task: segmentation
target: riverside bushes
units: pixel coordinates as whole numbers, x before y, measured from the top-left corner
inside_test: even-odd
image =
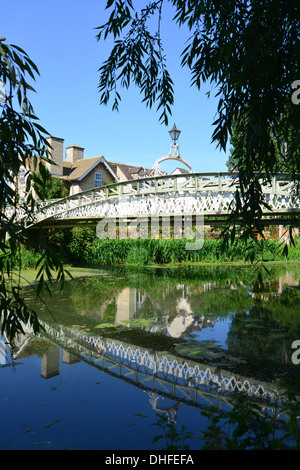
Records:
[[[163,264],[189,262],[220,262],[247,261],[249,253],[253,251],[255,260],[273,261],[292,260],[300,260],[300,246],[290,247],[287,259],[282,254],[282,248],[277,240],[270,240],[260,241],[257,245],[254,241],[250,241],[246,248],[241,242],[224,247],[219,240],[208,239],[204,241],[203,247],[198,250],[186,250],[186,244],[190,241],[183,239],[172,239],[166,240],[144,239],[132,240],[128,239],[120,240],[105,240],[95,239],[91,247],[91,257],[90,261],[92,265],[113,264],[134,264],[138,265]]]
[[[201,262],[211,263],[224,262],[245,262],[249,260],[249,254],[253,253],[253,261],[300,261],[300,237],[296,238],[295,246],[290,246],[287,257],[282,254],[283,247],[278,240],[250,240],[246,246],[237,239],[234,244],[223,246],[220,240],[212,239],[205,239],[202,248],[198,250],[186,250],[186,244],[192,240],[184,239],[122,239],[118,240],[97,238],[94,230],[90,228],[76,228],[60,232],[50,239],[65,263],[77,266],[125,265],[139,265],[137,266]],[[36,260],[36,253],[32,250],[20,250],[22,268],[34,267]]]

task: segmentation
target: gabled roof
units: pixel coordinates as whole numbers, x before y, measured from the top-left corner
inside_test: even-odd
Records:
[[[178,167],[174,170],[173,170],[171,174],[174,174],[176,172],[184,174],[188,174],[189,173],[188,170],[181,168]]]
[[[63,164],[64,170],[64,174],[68,180],[73,181],[80,181],[91,171],[100,163],[103,163],[104,165],[111,174],[117,181],[117,177],[115,173],[103,156],[94,157],[81,159],[76,160],[73,164],[64,160]]]
[[[151,169],[146,168],[138,166],[130,165],[108,161],[109,166],[110,165],[114,172],[117,172],[117,166],[121,170],[124,175],[128,180],[135,179],[145,176],[149,176],[152,171]]]

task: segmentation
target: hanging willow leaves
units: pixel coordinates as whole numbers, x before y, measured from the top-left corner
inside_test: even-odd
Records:
[[[161,25],[164,20],[167,31],[171,10],[171,21],[189,33],[189,39],[180,51],[182,67],[186,68],[191,78],[191,85],[201,91],[204,83],[210,83],[218,101],[211,142],[222,150],[226,150],[234,130],[235,138],[232,157],[238,170],[240,187],[225,233],[242,224],[240,235],[246,243],[249,238],[254,238],[254,228],[263,237],[263,226],[260,222],[265,201],[262,189],[264,183],[271,184],[273,175],[282,167],[289,173],[287,177],[294,185],[294,194],[299,197],[300,151],[300,111],[292,97],[292,86],[300,77],[300,55],[299,40],[300,6],[298,0],[239,0],[229,0],[225,2],[218,0],[171,0],[143,1],[109,0],[106,5],[109,15],[106,23],[98,27],[97,41],[104,41],[109,38],[113,40],[113,45],[107,59],[99,69],[100,104],[107,104],[112,99],[114,109],[118,109],[121,98],[120,87],[128,88],[132,83],[139,88],[143,96],[142,101],[151,107],[156,103],[160,122],[167,124],[172,111],[174,100],[173,79],[168,72],[161,33]],[[293,226],[299,226],[299,216],[293,219]],[[278,158],[284,159],[284,165],[278,165]]]
[[[36,313],[27,306],[20,282],[19,249],[28,243],[29,233],[24,224],[18,217],[18,212],[20,208],[28,219],[32,218],[36,204],[34,195],[35,185],[35,171],[39,172],[41,184],[45,184],[49,175],[44,163],[50,161],[46,138],[48,133],[40,124],[29,99],[29,92],[34,92],[31,83],[39,73],[37,67],[23,50],[18,46],[5,44],[5,38],[0,38],[0,82],[1,86],[0,115],[0,318],[1,332],[10,341],[14,338],[15,334],[24,331],[24,326],[29,324],[36,333],[41,326],[38,320]],[[48,283],[56,272],[56,280],[64,283],[65,275],[61,262],[50,247],[46,246],[41,256],[42,260],[40,269],[37,276],[38,294],[46,287],[51,294]],[[25,193],[22,201],[19,196],[19,179],[22,170],[24,173]]]

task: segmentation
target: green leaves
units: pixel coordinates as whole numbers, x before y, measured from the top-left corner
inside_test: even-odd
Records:
[[[284,169],[295,184],[295,192],[299,196],[300,152],[300,115],[298,107],[291,100],[291,85],[300,75],[300,50],[298,46],[300,13],[297,1],[277,2],[249,0],[220,2],[216,0],[204,1],[169,0],[169,8],[174,10],[173,20],[181,28],[186,28],[190,36],[181,53],[181,63],[191,75],[191,84],[200,90],[204,82],[211,82],[218,100],[217,115],[213,124],[212,143],[225,152],[231,136],[234,140],[232,160],[239,170],[240,190],[236,195],[236,203],[225,233],[240,222],[244,229],[243,240],[248,239],[256,226],[260,224],[262,213],[261,208],[266,204],[262,194],[262,174],[266,175],[267,181],[271,182],[274,174]],[[139,88],[145,105],[151,107],[156,103],[160,122],[167,124],[174,101],[174,84],[167,68],[167,60],[164,53],[160,29],[163,20],[162,7],[167,0],[150,1],[137,12],[139,2],[114,1],[108,0],[106,7],[111,13],[106,23],[99,28],[98,40],[107,39],[110,35],[114,41],[111,53],[100,69],[99,89],[101,93],[100,104],[106,104],[113,98],[113,109],[118,110],[121,97],[118,86],[128,88],[132,83]],[[150,32],[154,24],[156,31]]]
[[[5,86],[5,99],[0,100],[0,248],[0,320],[2,333],[6,335],[9,341],[13,341],[15,334],[23,331],[24,325],[30,325],[35,333],[41,327],[35,312],[28,307],[23,295],[20,285],[21,269],[21,259],[20,252],[23,246],[27,246],[30,236],[22,220],[18,217],[19,211],[23,211],[26,220],[30,221],[33,217],[36,204],[34,189],[35,178],[34,173],[39,170],[41,185],[44,185],[48,177],[48,173],[44,164],[49,161],[45,129],[39,124],[28,95],[35,91],[31,83],[39,73],[37,67],[23,50],[18,46],[6,44],[1,37],[0,44],[0,80]],[[51,292],[49,285],[53,279],[53,271],[57,275],[56,279],[63,286],[65,275],[62,263],[46,244],[45,248],[38,263],[39,267],[37,278],[37,292],[38,296],[45,289]]]
[[[63,182],[60,178],[56,177],[52,177],[51,173],[47,170],[42,163],[40,166],[40,172],[35,173],[32,177],[35,192],[41,200],[49,200],[54,199],[63,198],[68,196],[68,190],[64,187]]]
[[[1,334],[6,336],[9,340],[13,340],[13,339],[17,333],[24,333],[24,329],[25,325],[30,324],[35,334],[40,330],[40,326],[36,312],[29,308],[21,294],[21,288],[16,285],[9,285],[2,274],[1,276],[0,295],[1,317]]]
[[[250,402],[249,397],[245,392],[239,392],[231,399],[232,407],[231,412],[217,413],[214,407],[208,408],[200,414],[209,419],[209,424],[206,430],[202,431],[204,442],[203,450],[278,450],[299,449],[299,424],[295,417],[299,411],[299,405],[291,393],[288,394],[289,398],[285,407],[286,415],[284,420],[278,413],[277,403],[271,404],[270,409],[274,410],[267,413],[261,404]],[[277,431],[281,429],[281,434]],[[295,441],[295,445],[290,443]]]
[[[100,97],[100,104],[107,105],[113,93],[113,102],[112,109],[118,111],[121,97],[117,89],[119,83],[123,88],[127,88],[133,83],[139,88],[146,106],[152,108],[153,104],[157,102],[157,109],[160,113],[159,120],[167,124],[169,115],[171,115],[171,107],[174,101],[173,81],[166,67],[166,59],[164,55],[160,33],[161,10],[163,1],[151,2],[138,13],[133,8],[132,2],[114,1],[108,1],[106,8],[110,8],[114,3],[114,8],[107,22],[98,28],[99,32],[97,36],[98,41],[105,40],[111,34],[114,39],[114,45],[108,58],[99,69],[100,75],[99,85]],[[157,22],[158,26],[157,30],[150,34],[148,23],[156,13],[158,17]],[[123,32],[123,37],[119,39]]]
[[[163,449],[171,450],[178,449],[183,450],[187,450],[191,447],[185,442],[193,437],[191,431],[190,433],[184,425],[180,427],[175,424],[168,422],[168,417],[164,414],[160,414],[156,413],[157,421],[151,426],[156,426],[162,433],[154,437],[151,444],[154,444],[161,440],[161,439],[165,441],[165,446]]]

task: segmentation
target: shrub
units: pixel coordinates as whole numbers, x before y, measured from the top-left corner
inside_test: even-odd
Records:
[[[287,258],[282,254],[283,246],[276,240],[267,240],[256,242],[250,239],[247,246],[237,240],[233,245],[223,246],[219,240],[213,239],[205,239],[203,246],[200,250],[186,250],[186,244],[191,240],[181,239],[100,239],[96,237],[95,228],[76,227],[71,230],[56,234],[51,240],[59,254],[65,262],[75,265],[89,265],[93,266],[126,264],[127,265],[146,265],[191,262],[204,262],[209,263],[241,261],[282,261],[289,260],[300,261],[300,242],[298,237],[295,241],[295,247],[290,245]],[[20,253],[23,267],[33,267],[37,256],[35,252],[24,248]],[[250,254],[254,256],[250,259]]]

